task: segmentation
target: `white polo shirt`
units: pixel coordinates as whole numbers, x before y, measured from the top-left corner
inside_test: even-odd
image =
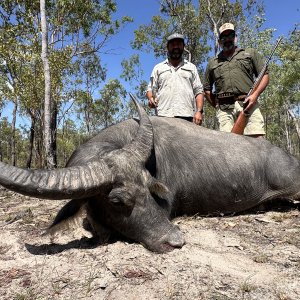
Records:
[[[157,111],[159,116],[174,117],[178,116],[187,117],[193,117],[196,108],[195,101],[195,97],[199,94],[203,93],[203,86],[200,80],[196,66],[184,59],[176,68],[171,65],[167,58],[166,60],[156,65],[153,69],[151,76],[153,79],[153,89],[156,95],[156,99],[158,102]],[[147,91],[152,90],[150,80]]]

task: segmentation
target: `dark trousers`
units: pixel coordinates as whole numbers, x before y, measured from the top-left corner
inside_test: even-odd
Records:
[[[180,118],[190,122],[193,122],[193,117],[187,117],[179,116],[175,116],[175,118]]]

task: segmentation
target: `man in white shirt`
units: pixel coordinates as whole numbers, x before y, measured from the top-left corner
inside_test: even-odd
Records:
[[[156,109],[158,116],[183,118],[196,124],[201,125],[202,121],[203,105],[204,101],[203,88],[196,66],[183,58],[184,46],[184,36],[175,32],[167,38],[167,43],[168,59],[156,65],[153,69],[147,91],[146,95],[149,102],[149,106]]]

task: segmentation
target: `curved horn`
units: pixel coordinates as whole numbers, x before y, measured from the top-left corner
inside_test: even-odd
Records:
[[[53,170],[31,170],[23,169],[11,166],[4,163],[0,162],[0,182],[3,186],[22,194],[35,197],[51,199],[56,199],[85,198],[93,195],[98,192],[101,186],[111,183],[113,179],[113,175],[105,162],[101,160],[88,163],[83,166],[76,166]]]
[[[138,157],[141,161],[145,162],[150,156],[153,145],[153,129],[152,124],[145,110],[139,103],[135,96],[130,93],[130,97],[131,97],[138,111],[139,117],[140,118],[139,127],[137,134],[134,140],[129,144],[123,147],[123,149],[129,151],[134,155]]]

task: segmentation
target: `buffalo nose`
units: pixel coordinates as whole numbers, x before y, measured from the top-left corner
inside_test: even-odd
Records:
[[[165,242],[166,242],[170,245],[175,248],[180,248],[185,244],[185,240],[182,232],[180,231],[173,231],[173,232],[169,234]]]
[[[177,226],[172,226],[167,233],[154,243],[151,244],[150,248],[157,252],[162,253],[168,252],[173,250],[176,248],[180,248],[185,244],[185,240],[183,234],[179,229]]]

